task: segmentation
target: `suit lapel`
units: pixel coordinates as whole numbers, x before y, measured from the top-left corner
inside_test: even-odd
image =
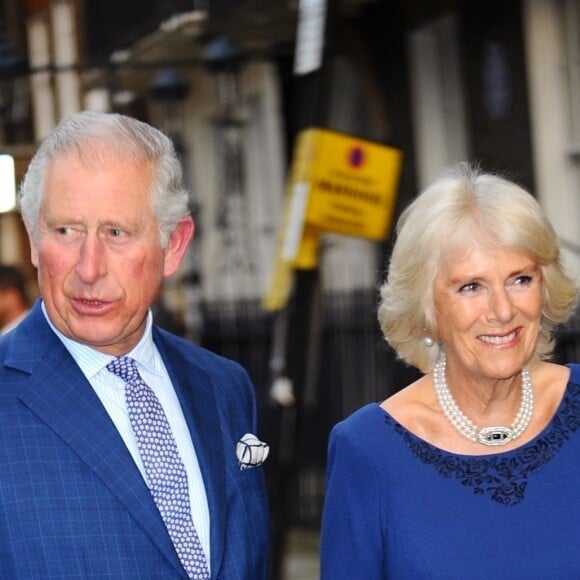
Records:
[[[215,395],[215,388],[207,372],[181,350],[178,343],[166,334],[162,334],[154,327],[154,339],[168,371],[177,394],[188,425],[203,478],[210,512],[211,567],[212,575],[220,569],[224,551],[225,509],[225,464],[223,444],[220,436],[221,428]]]
[[[63,440],[123,504],[135,520],[149,536],[151,540],[183,576],[184,572],[150,493],[123,441],[96,394],[64,346],[47,324],[38,303],[30,315],[15,331],[4,365],[30,373],[31,379],[18,395],[22,402]]]

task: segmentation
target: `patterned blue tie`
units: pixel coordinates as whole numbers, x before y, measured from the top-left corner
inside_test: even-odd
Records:
[[[141,377],[137,369],[136,362],[129,357],[119,357],[110,362],[106,368],[126,382],[125,396],[130,420],[147,476],[147,483],[181,561],[190,578],[196,580],[208,580],[209,576],[207,561],[191,517],[187,475],[169,424],[163,409],[154,393]]]

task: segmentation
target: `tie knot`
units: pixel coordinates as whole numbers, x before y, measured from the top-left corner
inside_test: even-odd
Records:
[[[113,359],[106,367],[106,369],[122,379],[126,382],[139,376],[135,360],[126,356]]]

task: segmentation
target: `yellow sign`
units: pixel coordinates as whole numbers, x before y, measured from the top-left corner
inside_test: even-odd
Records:
[[[284,306],[291,291],[294,269],[312,269],[317,266],[320,235],[326,232],[365,238],[378,241],[386,238],[392,219],[402,164],[402,152],[395,148],[325,129],[312,128],[303,131],[299,134],[296,142],[289,180],[285,208],[280,230],[274,270],[269,290],[263,301],[263,307],[267,309],[278,309]]]
[[[308,199],[304,216],[304,223],[318,228],[323,231],[381,241],[387,235],[395,203],[402,162],[402,153],[398,149],[328,130],[318,129],[308,129],[299,135],[297,158],[297,172],[291,176],[294,183],[301,181],[308,183]]]

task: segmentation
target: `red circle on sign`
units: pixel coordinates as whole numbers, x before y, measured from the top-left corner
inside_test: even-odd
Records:
[[[348,155],[348,159],[349,165],[355,168],[359,168],[363,165],[364,159],[364,152],[361,146],[356,146],[351,148]]]

